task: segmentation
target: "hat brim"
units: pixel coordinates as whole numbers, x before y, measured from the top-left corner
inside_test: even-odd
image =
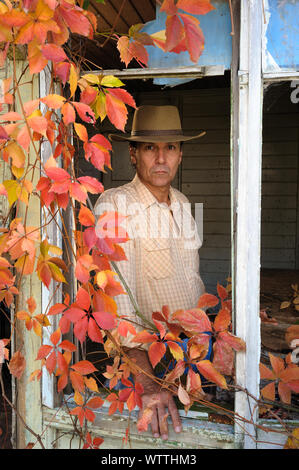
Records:
[[[122,142],[124,141],[145,142],[153,143],[160,142],[182,142],[191,140],[199,138],[205,135],[207,131],[203,131],[199,134],[194,136],[178,135],[165,135],[161,136],[157,135],[152,136],[146,135],[148,136],[131,136],[130,134],[126,135],[114,134],[109,134],[108,136],[110,140]]]

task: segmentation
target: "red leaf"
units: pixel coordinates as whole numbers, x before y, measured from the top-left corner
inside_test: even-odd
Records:
[[[88,318],[89,317],[85,316],[84,317],[75,323],[74,329],[74,333],[77,338],[81,343],[82,344],[85,340],[88,328]]]
[[[114,316],[110,313],[108,312],[104,312],[96,311],[98,312],[93,312],[92,314],[98,324],[102,329],[107,330],[113,329],[116,325],[116,320]]]
[[[126,104],[134,108],[136,108],[136,103],[132,95],[125,90],[126,89],[119,88],[109,89],[109,93],[113,95],[117,98],[122,101]]]
[[[40,360],[48,356],[48,355],[53,348],[52,346],[48,345],[42,345],[39,349],[36,359],[36,360]]]
[[[215,9],[215,7],[209,2],[212,0],[178,0],[176,7],[194,15],[204,15],[210,11]]]
[[[66,318],[75,323],[76,322],[78,322],[86,313],[85,311],[79,308],[73,307],[69,308],[64,314],[65,318]]]
[[[95,123],[95,117],[94,113],[91,108],[87,104],[83,103],[76,102],[72,102],[72,103],[76,109],[76,110],[80,117],[84,122],[93,123]]]
[[[171,15],[173,16],[168,16],[166,22],[166,51],[170,51],[173,49],[180,43],[184,36],[184,29],[183,25],[180,20],[178,15]]]
[[[87,402],[87,406],[90,408],[95,409],[100,408],[104,403],[104,401],[99,397],[93,397]]]
[[[244,351],[246,348],[245,342],[242,339],[235,336],[229,332],[227,331],[223,331],[219,333],[217,337],[222,340],[224,341],[231,346],[234,350],[239,351]]]
[[[52,61],[55,62],[61,62],[68,59],[62,47],[58,46],[59,45],[49,43],[42,46],[42,53],[47,59]]]
[[[104,190],[104,188],[101,182],[100,182],[95,178],[88,176],[83,176],[85,177],[80,177],[77,179],[80,183],[82,185],[86,188],[87,191],[93,194],[97,194],[103,192]]]
[[[148,355],[153,368],[158,364],[164,355],[166,351],[166,347],[164,343],[160,342],[156,342],[151,344],[148,351]]]
[[[60,348],[65,350],[68,351],[73,352],[77,350],[77,348],[74,344],[67,340],[63,340],[59,345]]]
[[[181,14],[180,16],[184,24],[185,32],[185,38],[186,44],[191,60],[195,63],[197,63],[199,58],[202,53],[204,49],[204,36],[202,31],[199,25],[199,21],[195,18],[189,15]]]
[[[92,363],[86,360],[82,360],[71,366],[71,368],[82,375],[86,375],[97,371],[97,370]]]
[[[231,376],[233,372],[234,360],[234,353],[232,348],[225,342],[217,339],[213,347],[213,364],[217,371],[224,375],[228,375]]]
[[[58,303],[49,308],[48,316],[55,315],[61,313],[67,308],[64,304],[60,303]]]
[[[90,302],[91,304],[90,298],[90,294],[82,287],[80,287],[76,295],[76,306],[82,309],[87,310],[90,308]]]
[[[100,329],[93,318],[90,318],[88,324],[88,335],[91,340],[95,342],[102,343],[103,343],[103,337]]]

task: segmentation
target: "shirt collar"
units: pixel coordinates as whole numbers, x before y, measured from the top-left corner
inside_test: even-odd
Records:
[[[158,200],[156,198],[150,191],[140,180],[137,174],[137,172],[132,182],[132,183],[138,195],[138,198],[140,202],[144,204],[145,208],[147,208],[153,204],[155,203],[160,204]],[[169,195],[171,204],[177,201],[177,199],[175,195],[175,193],[172,187],[170,187]]]

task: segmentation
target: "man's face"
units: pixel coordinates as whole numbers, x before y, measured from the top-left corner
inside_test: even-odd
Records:
[[[136,165],[136,170],[139,178],[144,184],[154,187],[169,187],[175,176],[182,158],[182,154],[180,142],[169,143],[161,142],[156,143],[138,143],[137,148],[131,147],[130,148],[131,161]]]

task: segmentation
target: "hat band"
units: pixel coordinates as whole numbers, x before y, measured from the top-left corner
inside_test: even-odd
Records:
[[[154,136],[177,135],[182,135],[182,130],[180,129],[177,129],[173,130],[139,130],[141,131],[136,130],[132,130],[131,135],[132,136]]]

